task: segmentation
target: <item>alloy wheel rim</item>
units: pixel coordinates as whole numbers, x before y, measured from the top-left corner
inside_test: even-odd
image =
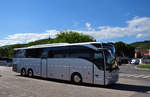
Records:
[[[74,82],[79,83],[81,80],[81,78],[77,75],[75,75],[74,78]]]
[[[32,75],[32,71],[30,69],[29,74],[30,78]]]
[[[22,75],[25,75],[25,70],[23,70],[22,73]]]

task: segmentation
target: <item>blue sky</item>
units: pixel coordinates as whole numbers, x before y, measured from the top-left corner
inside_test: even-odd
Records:
[[[50,36],[54,37],[56,33],[58,33],[63,30],[72,30],[76,31],[93,36],[96,40],[104,42],[112,41],[123,41],[127,43],[131,43],[136,41],[140,41],[149,40],[150,36],[150,0],[0,0],[0,46],[10,44],[21,43],[25,43],[36,40],[46,38]]]

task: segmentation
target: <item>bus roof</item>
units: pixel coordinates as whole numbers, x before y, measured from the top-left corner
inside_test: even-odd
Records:
[[[39,48],[53,47],[63,46],[67,46],[78,45],[82,45],[95,44],[93,43],[97,44],[101,44],[101,42],[85,42],[81,43],[56,43],[48,44],[34,45],[29,47],[23,48],[15,48],[14,50],[26,49]]]

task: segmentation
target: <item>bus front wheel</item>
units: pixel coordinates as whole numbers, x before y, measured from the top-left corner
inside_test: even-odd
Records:
[[[82,82],[82,78],[80,74],[78,73],[74,73],[73,75],[72,73],[71,79],[73,83],[77,84],[81,84]]]

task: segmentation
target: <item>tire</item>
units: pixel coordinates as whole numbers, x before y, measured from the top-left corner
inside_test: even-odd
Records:
[[[23,68],[21,71],[21,76],[26,76],[26,70]]]
[[[71,81],[76,84],[81,84],[82,82],[82,78],[80,74],[78,73],[74,73],[73,75],[72,73]]]
[[[30,69],[28,71],[28,75],[31,79],[32,78],[34,74],[33,75],[33,71],[34,70]]]

